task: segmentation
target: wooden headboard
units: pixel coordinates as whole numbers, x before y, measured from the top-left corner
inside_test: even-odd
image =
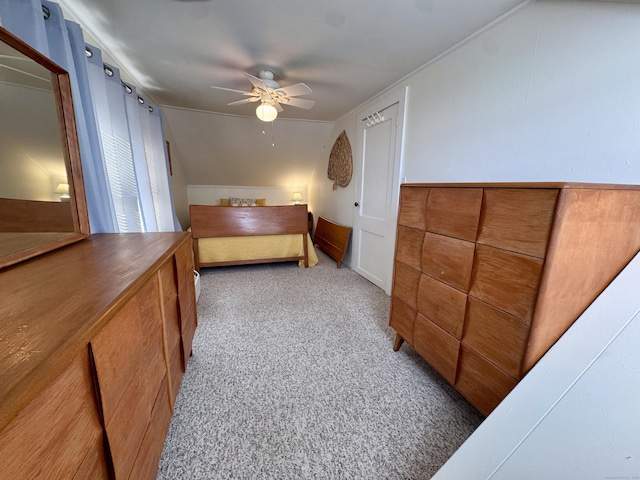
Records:
[[[313,243],[323,250],[337,262],[337,268],[340,268],[346,252],[351,231],[351,228],[346,226],[335,223],[320,216],[317,223],[313,239]]]
[[[300,234],[303,236],[304,256],[305,267],[308,266],[308,257],[307,236],[309,232],[308,227],[308,214],[306,205],[267,206],[244,207],[199,205],[190,205],[191,231],[194,242],[194,250],[196,263],[198,263],[198,238],[207,238],[236,237],[247,236]],[[270,261],[280,261],[284,259],[263,259],[252,263],[258,263]]]

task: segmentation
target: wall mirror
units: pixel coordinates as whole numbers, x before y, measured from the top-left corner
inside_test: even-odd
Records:
[[[0,269],[80,240],[90,234],[69,77],[66,71],[4,29],[0,26]]]

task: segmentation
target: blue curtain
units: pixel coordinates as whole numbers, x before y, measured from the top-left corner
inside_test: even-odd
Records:
[[[137,93],[134,86],[122,82],[118,68],[103,63],[99,48],[85,44],[80,26],[65,19],[58,4],[44,0],[0,0],[0,24],[63,67],[70,73],[91,231],[97,233],[172,231],[182,229],[175,214],[163,131],[161,110]]]

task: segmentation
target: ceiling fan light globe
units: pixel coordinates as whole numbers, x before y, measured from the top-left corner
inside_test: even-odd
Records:
[[[265,104],[260,104],[256,109],[256,114],[259,119],[264,122],[270,122],[276,119],[278,113],[276,109],[273,105]]]

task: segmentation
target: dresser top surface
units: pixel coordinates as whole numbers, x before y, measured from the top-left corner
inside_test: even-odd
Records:
[[[162,233],[96,234],[82,241],[0,271],[0,290],[2,297],[0,308],[0,406],[0,430],[4,427],[28,397],[28,391],[43,386],[70,362],[99,330],[137,291],[153,274],[156,269],[190,236],[187,232]]]

